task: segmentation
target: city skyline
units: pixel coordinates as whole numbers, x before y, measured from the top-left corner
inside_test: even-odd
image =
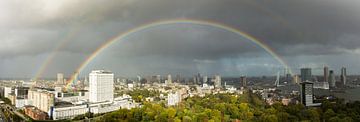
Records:
[[[112,71],[118,76],[129,76],[134,77],[138,75],[172,74],[174,76],[178,74],[189,76],[198,73],[210,75],[220,74],[224,76],[238,76],[245,75],[249,76],[276,75],[277,71],[282,71],[285,67],[277,58],[283,60],[296,74],[300,74],[299,69],[305,67],[313,68],[312,74],[319,75],[324,74],[322,69],[325,64],[338,76],[342,67],[347,67],[347,75],[360,74],[359,56],[360,52],[360,22],[359,10],[354,3],[360,3],[354,0],[348,0],[340,2],[333,0],[324,3],[320,0],[310,1],[289,1],[281,0],[270,3],[263,1],[239,1],[231,0],[221,1],[209,0],[168,2],[163,0],[153,0],[145,1],[129,0],[113,2],[105,1],[77,1],[65,0],[56,2],[40,1],[33,1],[28,4],[22,1],[1,1],[0,10],[4,13],[0,15],[0,44],[0,78],[16,78],[20,77],[33,78],[37,77],[42,78],[54,77],[60,72],[69,77],[90,56],[103,44],[120,34],[148,23],[178,19],[199,20],[223,24],[254,37],[270,49],[277,57],[273,55],[266,50],[243,35],[239,35],[225,29],[204,25],[189,23],[176,23],[145,29],[118,40],[100,53],[84,67],[81,73],[88,74],[91,69],[108,69]],[[97,6],[100,4],[107,7]]]

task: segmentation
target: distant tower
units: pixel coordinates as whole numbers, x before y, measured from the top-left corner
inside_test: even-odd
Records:
[[[64,75],[62,73],[58,73],[57,76],[57,84],[65,85],[63,84],[65,84],[64,81]]]
[[[302,82],[307,81],[311,81],[312,75],[311,68],[301,68],[301,80]]]
[[[276,87],[280,86],[280,72],[278,72],[277,75],[276,79],[275,84]]]
[[[298,84],[299,84],[301,79],[300,79],[298,75],[294,75],[293,78],[293,83]]]
[[[313,103],[313,83],[305,81],[306,82],[302,82],[301,85],[300,91],[301,103],[305,105],[306,106],[311,106]]]
[[[176,75],[175,79],[176,81],[174,82],[180,83],[180,79],[181,81],[180,76],[179,74],[177,75]]]
[[[199,72],[196,76],[195,74],[194,80],[195,84],[199,85],[203,84],[201,78],[201,74]]]
[[[330,70],[329,79],[329,81],[330,87],[335,88],[336,86],[336,82],[335,75],[333,70]]]
[[[246,76],[241,76],[240,79],[240,81],[242,85],[242,87],[247,87],[247,81]]]
[[[109,101],[113,101],[114,95],[114,75],[112,72],[101,70],[93,70],[89,75],[89,79],[90,83],[89,88],[89,101],[92,102],[100,102]]]
[[[219,75],[215,75],[215,77],[214,84],[215,88],[221,88],[221,76]]]
[[[204,76],[203,79],[203,84],[208,84],[208,76]]]
[[[156,79],[158,83],[161,83],[161,75],[156,75]]]
[[[347,76],[346,69],[347,68],[343,67],[341,69],[341,74],[340,79],[341,77],[341,83],[344,85],[346,85]]]
[[[324,66],[324,82],[329,82],[329,68],[326,66]]]
[[[167,76],[167,84],[172,84],[172,78],[170,74]]]

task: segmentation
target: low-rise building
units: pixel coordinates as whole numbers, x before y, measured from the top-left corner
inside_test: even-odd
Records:
[[[33,106],[25,106],[24,113],[25,111],[25,114],[35,120],[46,120],[48,117],[48,115],[44,112],[40,110]]]

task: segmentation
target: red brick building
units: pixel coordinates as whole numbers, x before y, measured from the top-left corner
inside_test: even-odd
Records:
[[[25,111],[24,109],[25,114],[35,120],[46,120],[48,117],[48,115],[44,112],[40,110],[33,106],[25,106]]]

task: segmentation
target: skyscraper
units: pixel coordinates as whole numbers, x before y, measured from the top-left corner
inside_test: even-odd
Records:
[[[329,70],[327,66],[324,66],[324,82],[329,82]]]
[[[341,74],[340,79],[341,77],[341,83],[344,85],[346,85],[347,76],[346,69],[347,68],[343,67],[341,69]]]
[[[219,75],[215,75],[214,84],[215,88],[221,88],[221,76]]]
[[[293,78],[293,83],[295,84],[299,84],[301,79],[300,79],[298,75],[294,75]]]
[[[333,70],[330,70],[329,79],[329,81],[330,87],[335,88],[336,86],[336,82],[335,75]]]
[[[309,82],[302,82],[301,85],[300,94],[301,92],[300,98],[301,96],[301,103],[305,105],[306,106],[311,106],[313,103],[313,83]]]
[[[114,75],[113,73],[109,71],[99,70],[93,70],[89,75],[89,101],[92,102],[100,102],[109,101],[113,101],[114,93]]]
[[[207,84],[208,82],[208,76],[204,76],[203,79],[203,84]]]
[[[165,84],[172,84],[172,78],[170,74],[167,76],[167,83]]]
[[[311,81],[312,77],[312,75],[311,68],[301,68],[301,80],[302,82],[307,81]]]
[[[65,84],[64,81],[64,75],[62,73],[58,73],[57,76],[57,84],[65,85],[63,84]]]
[[[242,87],[246,87],[247,85],[246,76],[241,76],[240,79],[240,81],[242,85]]]

